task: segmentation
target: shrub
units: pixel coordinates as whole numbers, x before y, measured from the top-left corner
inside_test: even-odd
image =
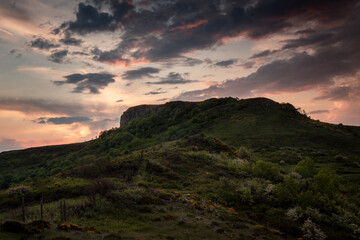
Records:
[[[253,167],[252,171],[255,176],[260,177],[271,180],[277,180],[279,177],[279,171],[278,167],[274,164],[269,162],[266,162],[262,160],[260,160],[256,162],[256,163]]]
[[[328,170],[321,170],[319,173],[314,176],[314,188],[315,192],[318,192],[328,196],[330,198],[334,198],[335,194],[339,193],[338,192],[339,186],[339,180],[337,175]]]
[[[298,207],[293,207],[295,208],[291,208],[287,210],[286,214],[285,214],[287,218],[291,219],[292,221],[296,221],[300,219],[303,215],[302,213],[302,209]]]
[[[299,161],[294,170],[298,173],[305,178],[312,178],[317,172],[316,167],[315,169],[315,164],[313,160],[307,157],[303,160]]]
[[[275,188],[275,195],[280,205],[283,207],[289,206],[291,204],[296,202],[298,193],[299,193],[300,189],[300,187],[296,180],[290,177],[286,177],[283,182],[278,184]]]
[[[242,159],[245,159],[250,162],[255,162],[256,160],[255,156],[252,150],[247,148],[243,146],[242,145],[239,149],[238,153],[238,157]]]
[[[87,189],[87,194],[90,200],[96,201],[96,195],[99,194],[102,196],[104,196],[108,194],[111,191],[115,189],[115,184],[114,186],[113,182],[108,179],[98,179],[94,180],[92,185]]]
[[[325,234],[318,226],[309,219],[307,219],[301,227],[301,229],[303,232],[303,237],[308,240],[322,240],[326,239],[327,236]]]
[[[142,197],[145,193],[145,191],[141,189],[127,189],[123,190],[115,190],[108,194],[107,198],[111,200],[113,202],[120,207],[124,209],[127,208],[131,208],[137,205],[140,201]]]

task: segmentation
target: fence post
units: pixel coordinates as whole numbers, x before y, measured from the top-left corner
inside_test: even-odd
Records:
[[[24,196],[22,196],[22,220],[24,224],[25,222],[25,203]]]
[[[60,204],[60,222],[63,222],[63,203],[61,199]]]
[[[63,215],[65,216],[63,216],[65,223],[66,221],[66,216],[67,218],[66,213],[66,203],[64,199],[63,206]]]
[[[43,219],[43,194],[40,200],[40,219],[42,222]]]

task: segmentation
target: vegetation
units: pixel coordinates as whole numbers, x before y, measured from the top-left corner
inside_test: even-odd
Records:
[[[200,239],[205,236],[209,239],[298,239],[356,239],[360,238],[359,185],[360,181],[359,152],[360,141],[358,127],[340,126],[315,121],[300,113],[289,104],[279,104],[267,99],[240,100],[228,98],[224,99],[211,99],[198,103],[187,103],[181,102],[169,103],[159,112],[133,120],[124,127],[106,131],[95,140],[80,144],[30,149],[0,154],[0,225],[12,220],[22,222],[21,202],[24,197],[26,206],[25,212],[27,224],[20,224],[22,232],[12,233],[0,230],[0,239],[96,239]],[[39,201],[44,198],[44,219],[50,223],[50,228],[33,233],[27,230],[29,223],[39,219]],[[67,222],[60,222],[59,202],[66,200]]]

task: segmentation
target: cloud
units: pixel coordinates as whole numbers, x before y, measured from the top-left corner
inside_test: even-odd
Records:
[[[229,67],[237,62],[237,59],[231,59],[227,60],[221,61],[215,63],[214,66],[225,67],[227,67],[225,68]]]
[[[58,28],[54,30],[54,33],[58,33],[60,30],[65,29],[65,31],[69,31],[83,35],[93,32],[110,31],[114,31],[120,28],[127,15],[130,14],[134,7],[129,1],[96,1],[96,6],[95,7],[91,5],[83,3],[78,3],[78,8],[76,14],[76,20],[74,21],[65,22]],[[109,5],[110,12],[105,11],[101,11],[101,6],[104,4]]]
[[[314,110],[316,111],[312,111],[307,114],[316,114],[329,113],[329,110]]]
[[[343,1],[327,1],[323,0],[319,2],[296,0],[289,2],[283,0],[235,1],[197,1],[184,0],[180,1],[151,2],[151,8],[142,9],[126,12],[131,14],[127,15],[126,21],[121,20],[121,40],[116,48],[104,51],[99,48],[94,57],[97,61],[112,63],[121,62],[129,64],[134,61],[144,59],[151,61],[164,61],[170,59],[183,57],[187,53],[198,50],[207,49],[221,45],[223,41],[240,35],[252,39],[260,39],[272,35],[283,32],[292,28],[299,28],[310,23],[315,26],[323,25],[330,26],[343,20],[349,10],[354,8],[355,1],[351,0]],[[100,28],[105,31],[113,31],[118,28],[119,21],[115,21],[115,26],[110,25],[108,21],[99,21],[95,23],[88,21],[94,29],[89,27],[87,32],[92,31],[96,32]],[[327,32],[319,35],[315,38],[306,40],[313,44],[329,36]],[[287,47],[301,46],[299,42],[288,41]],[[93,7],[98,15],[98,8],[87,5],[89,9]],[[101,1],[102,4],[108,1]],[[110,17],[109,12],[106,16]],[[300,40],[303,44],[307,44]]]
[[[68,54],[68,50],[62,50],[60,51],[56,51],[51,54],[48,58],[48,60],[56,63],[63,63],[64,61],[64,59],[67,55]]]
[[[61,46],[58,44],[56,44],[44,38],[37,38],[37,39],[30,41],[29,46],[33,48],[37,48],[43,50],[48,50],[53,48],[57,48]]]
[[[327,42],[331,43],[332,39],[331,38],[335,36],[331,33],[321,33],[319,34],[315,32],[311,34],[306,37],[301,37],[303,38],[285,40],[284,42],[286,42],[286,45],[283,46],[282,49],[286,49],[302,47],[311,45],[320,44],[326,44],[326,42]]]
[[[115,102],[119,103],[125,101],[122,99],[120,99]]]
[[[279,52],[281,50],[266,50],[255,54],[250,57],[250,59],[265,57],[272,55],[275,53]]]
[[[161,78],[161,81],[157,82],[147,82],[147,84],[185,84],[195,82],[199,82],[196,80],[188,80],[184,78],[181,74],[173,72],[170,72],[167,77]],[[185,75],[184,73],[183,75]]]
[[[71,53],[73,55],[86,56],[90,55],[89,54],[85,52],[75,51]]]
[[[21,7],[21,4],[17,4],[13,1],[0,1],[0,13],[2,17],[8,17],[19,20],[26,21],[31,21],[32,19],[29,13],[25,9]]]
[[[162,94],[167,92],[165,91],[150,91],[150,92],[143,94],[146,95],[157,95]]]
[[[22,143],[20,143],[14,139],[5,138],[1,138],[3,139],[0,139],[0,152],[12,150],[22,149],[23,148],[21,144]]]
[[[9,54],[15,56],[17,58],[21,58],[22,57],[22,53],[19,53],[19,50],[15,49],[13,49],[9,51]]]
[[[328,49],[323,49],[312,55],[305,53],[296,54],[289,59],[281,60],[276,60],[262,66],[255,72],[245,77],[224,81],[224,82],[206,89],[186,92],[181,94],[177,99],[197,100],[209,98],[216,96],[221,97],[233,96],[246,97],[253,96],[254,92],[260,93],[299,92],[312,89],[319,87],[328,87],[332,85],[335,77],[354,75],[358,70],[360,66],[360,52],[353,52],[349,49],[344,51],[344,48],[330,48]],[[341,96],[346,95],[346,89],[342,89]],[[324,99],[329,96],[325,95],[316,99]],[[347,59],[347,61],[342,60]]]
[[[203,61],[198,59],[192,58],[187,57],[183,62],[183,65],[186,66],[194,66],[199,65],[203,63]]]
[[[65,76],[63,77],[67,80],[63,81],[54,81],[54,85],[55,84],[59,86],[65,84],[72,84],[76,85],[76,86],[73,91],[75,93],[81,93],[85,91],[85,90],[89,90],[90,95],[91,94],[98,94],[100,93],[99,89],[104,89],[109,84],[115,82],[114,77],[116,76],[108,73],[103,72],[105,73],[96,73],[80,74],[78,73]]]
[[[344,100],[348,100],[352,99],[352,100],[360,98],[360,85],[356,86],[343,86],[333,87],[325,90],[317,97],[313,99],[318,100],[331,100],[335,101]]]
[[[75,46],[79,46],[84,42],[80,39],[72,38],[70,34],[66,34],[65,38],[60,39],[59,41],[66,45]]]
[[[49,99],[44,99],[22,98],[0,98],[0,110],[15,111],[21,112],[25,114],[54,114],[63,115],[78,116],[79,114],[84,116],[89,115],[94,112],[101,114],[107,107],[105,104],[99,103],[96,105],[90,105],[78,103],[72,103],[57,101]]]
[[[145,77],[152,78],[153,78],[152,74],[159,73],[160,69],[151,67],[143,67],[145,68],[140,68],[136,70],[132,70],[126,71],[123,75],[122,73],[122,78],[128,80],[140,79]]]
[[[53,118],[42,117],[35,120],[33,121],[39,124],[51,124],[58,125],[67,124],[80,123],[92,121],[90,118],[82,116],[78,117],[51,117]]]
[[[155,101],[162,102],[168,100],[168,98],[162,98]]]
[[[326,36],[316,32],[307,34],[307,36],[299,38],[299,41],[284,42],[287,49],[291,47],[293,51],[289,53],[285,59],[274,59],[258,68],[255,72],[245,77],[225,81],[219,84],[205,89],[186,92],[177,97],[176,99],[199,100],[216,96],[219,97],[236,96],[247,97],[264,93],[299,92],[314,89],[325,89],[316,100],[326,100],[349,99],[359,94],[359,86],[355,84],[354,86],[337,86],[336,79],[344,79],[355,76],[360,71],[360,45],[356,43],[360,42],[360,30],[358,26],[360,23],[360,17],[357,11],[353,11],[340,26],[337,25],[328,29],[329,37],[315,37],[318,36]],[[287,45],[291,42],[291,46]]]

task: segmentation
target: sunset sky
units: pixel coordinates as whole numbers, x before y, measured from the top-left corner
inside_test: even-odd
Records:
[[[131,106],[142,104],[160,104],[175,100],[198,101],[213,97],[231,97],[246,98],[264,96],[280,102],[288,102],[305,110],[311,118],[337,124],[360,125],[360,1],[340,0],[168,0],[0,0],[0,151],[37,146],[79,142],[95,138],[101,130],[118,127],[121,113]]]

